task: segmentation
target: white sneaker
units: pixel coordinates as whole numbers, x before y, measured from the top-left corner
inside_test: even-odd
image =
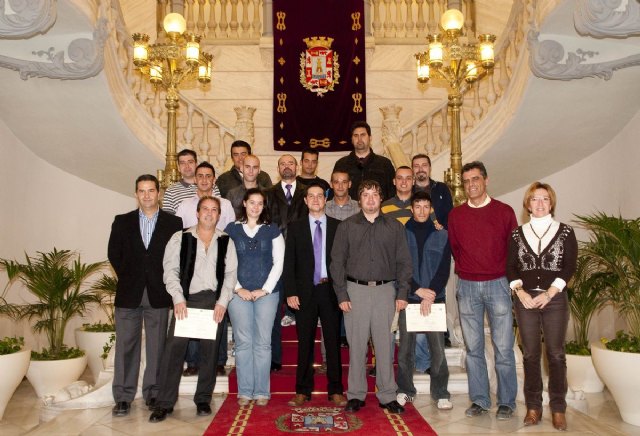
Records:
[[[401,393],[397,394],[396,400],[401,406],[405,406],[406,403],[411,403],[414,401],[414,397],[404,393]]]
[[[453,407],[453,405],[449,399],[442,398],[437,401],[437,408],[441,410],[451,410]]]
[[[289,326],[296,325],[295,317],[289,316],[290,315],[286,315],[282,318],[281,322],[281,326],[285,327]]]

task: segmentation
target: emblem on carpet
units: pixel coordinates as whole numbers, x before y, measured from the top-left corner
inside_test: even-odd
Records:
[[[291,413],[284,414],[277,418],[276,423],[276,427],[281,431],[289,431],[299,433],[309,432],[310,433],[346,433],[358,429],[362,427],[362,422],[356,415],[344,413],[344,408],[330,407],[302,407],[298,408],[294,408]]]
[[[413,406],[409,404],[404,414],[395,414],[378,407],[378,401],[374,394],[369,394],[366,399],[366,405],[356,413],[345,413],[343,408],[336,407],[329,403],[325,394],[314,394],[306,407],[292,407],[287,405],[291,394],[274,394],[266,407],[258,406],[253,402],[245,406],[237,406],[237,395],[228,395],[222,406],[207,429],[205,435],[223,435],[270,436],[275,434],[296,433],[322,433],[358,435],[393,435],[397,436],[422,435],[426,436],[436,434],[430,426]]]

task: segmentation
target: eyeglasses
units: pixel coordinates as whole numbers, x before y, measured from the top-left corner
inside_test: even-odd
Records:
[[[550,202],[550,198],[548,197],[533,197],[529,200],[532,202],[541,202],[548,203]]]

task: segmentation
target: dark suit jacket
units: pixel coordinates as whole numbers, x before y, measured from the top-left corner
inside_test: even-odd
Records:
[[[166,245],[173,234],[182,229],[182,222],[180,218],[160,210],[158,218],[148,249],[145,249],[140,231],[139,220],[139,208],[128,213],[116,216],[113,222],[108,247],[108,257],[118,277],[118,283],[115,300],[115,307],[134,308],[140,306],[145,286],[151,307],[158,308],[169,307],[173,301],[167,292],[163,281],[163,259]]]
[[[283,274],[285,297],[298,296],[302,306],[309,300],[314,289],[313,277],[314,273],[314,260],[312,236],[307,213],[303,217],[289,225],[286,245]],[[326,265],[328,277],[331,284],[330,268],[331,252],[337,227],[340,221],[327,216],[326,253]],[[332,298],[337,306],[337,298],[332,291]]]
[[[306,190],[306,186],[300,183],[296,183],[296,188],[292,200],[291,205],[288,205],[280,181],[274,185],[266,192],[267,196],[267,202],[273,223],[277,224],[286,240],[287,234],[287,229],[288,225],[304,216],[308,213],[308,209],[304,201]]]

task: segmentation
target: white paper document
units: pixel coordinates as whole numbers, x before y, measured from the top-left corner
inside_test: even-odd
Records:
[[[215,340],[218,323],[217,324],[214,320],[213,310],[205,309],[187,308],[188,316],[182,320],[176,319],[174,334],[174,336],[191,338]]]
[[[431,304],[431,312],[427,317],[420,314],[420,304],[409,304],[405,310],[406,312],[406,316],[407,332],[414,332],[447,331],[446,320],[446,307],[444,303]]]

